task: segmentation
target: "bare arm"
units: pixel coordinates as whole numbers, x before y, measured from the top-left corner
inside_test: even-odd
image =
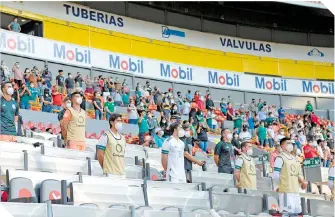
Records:
[[[12,31],[11,27],[11,23],[10,25],[9,23],[8,28],[11,32]]]
[[[219,155],[214,155],[214,160],[216,165],[219,166]]]
[[[184,151],[184,157],[193,163],[198,165],[201,166],[203,165],[203,162],[197,160],[190,154],[186,151]]]
[[[67,112],[66,110],[63,118],[61,122],[60,123],[61,127],[61,131],[64,138],[64,141],[67,141],[67,129],[69,122],[71,119],[71,113],[68,109]]]
[[[236,169],[234,171],[234,175],[237,182],[236,181],[237,184],[237,186],[240,181],[240,170]]]
[[[104,158],[104,151],[99,149],[97,151],[97,158],[101,167],[102,168],[103,168]]]
[[[161,161],[164,171],[168,170],[167,169],[167,164],[168,154],[162,154]]]

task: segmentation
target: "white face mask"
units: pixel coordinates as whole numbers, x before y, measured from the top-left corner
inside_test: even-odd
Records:
[[[292,144],[288,144],[286,148],[287,151],[289,152],[293,151],[293,145]]]
[[[280,135],[284,135],[284,131],[283,133],[281,130]]]
[[[116,123],[115,126],[116,129],[119,133],[121,131],[123,127],[122,123]]]
[[[159,134],[161,136],[165,135],[164,134],[164,131],[160,131]]]
[[[252,156],[253,152],[253,151],[252,147],[251,149],[247,150],[247,154],[248,156]]]
[[[11,87],[7,89],[7,93],[8,95],[12,95],[14,93],[14,89]]]
[[[178,132],[178,137],[180,138],[185,136],[185,131],[182,129],[181,128]]]
[[[76,102],[79,104],[81,104],[83,100],[80,96],[79,98],[77,98]]]
[[[230,141],[231,141],[233,137],[234,136],[230,133],[225,137]]]
[[[66,108],[71,108],[71,103],[66,103]]]

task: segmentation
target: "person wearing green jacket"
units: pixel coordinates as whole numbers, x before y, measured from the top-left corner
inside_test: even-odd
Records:
[[[313,112],[313,107],[310,101],[307,101],[306,108],[305,106],[305,111],[312,112]]]
[[[256,129],[256,133],[254,134],[256,134],[258,138],[258,142],[260,143],[260,146],[264,147],[266,144],[266,140],[267,130],[264,126],[264,122],[263,121],[259,124],[261,125]]]

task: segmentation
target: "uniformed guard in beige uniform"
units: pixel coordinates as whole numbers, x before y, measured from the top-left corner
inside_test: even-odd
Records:
[[[299,194],[300,186],[302,189],[306,189],[307,185],[302,174],[302,170],[299,162],[291,153],[293,150],[293,146],[289,138],[282,138],[280,144],[282,149],[282,153],[275,159],[274,168],[274,172],[273,177],[274,181],[278,183],[279,188],[277,190],[279,193],[279,200],[280,212],[282,212],[284,217],[292,216],[290,217],[297,216],[301,211],[300,196]]]
[[[234,175],[237,182],[237,187],[239,187],[243,189],[249,189],[256,190],[257,188],[256,173],[256,169],[254,161],[252,157],[251,156],[253,152],[252,149],[252,145],[248,142],[243,142],[241,145],[241,154],[237,159],[235,165]]]
[[[97,150],[97,154],[98,160],[103,170],[103,172],[106,176],[119,177],[125,177],[125,164],[124,159],[125,153],[126,141],[124,137],[120,133],[122,126],[121,115],[117,114],[112,114],[109,121],[110,123],[110,130],[103,135],[100,139],[98,143]]]

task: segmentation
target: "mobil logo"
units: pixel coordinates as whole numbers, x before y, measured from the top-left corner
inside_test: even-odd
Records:
[[[182,66],[173,67],[169,64],[160,63],[160,73],[162,77],[166,77],[170,78],[171,77],[176,79],[187,80],[193,80],[193,69],[190,67],[180,67]]]
[[[144,73],[144,65],[143,60],[131,57],[122,57],[118,55],[109,54],[109,60],[110,68],[114,69],[115,70],[131,72],[138,73]]]
[[[283,91],[287,91],[287,83],[286,79],[264,78],[266,77],[255,76],[255,85],[256,89],[269,90]]]
[[[230,73],[230,76],[228,73],[224,73],[220,74],[218,72],[214,71],[208,71],[208,79],[209,84],[218,84],[224,86],[229,86],[238,87],[240,86],[239,83],[240,76],[238,74]]]
[[[54,51],[53,53],[55,58],[57,58],[70,61],[73,62],[87,64],[91,64],[91,54],[89,49],[75,47],[75,48],[67,46],[62,44],[54,43]]]
[[[316,84],[311,81],[302,81],[302,86],[303,92],[310,93],[314,93],[318,94],[318,93],[334,95],[334,82],[317,82],[317,84]]]
[[[34,39],[30,38],[26,36],[22,36],[19,34],[8,34],[5,32],[1,32],[0,39],[0,49],[6,51],[15,52],[19,52],[33,54],[35,53],[35,43]]]

